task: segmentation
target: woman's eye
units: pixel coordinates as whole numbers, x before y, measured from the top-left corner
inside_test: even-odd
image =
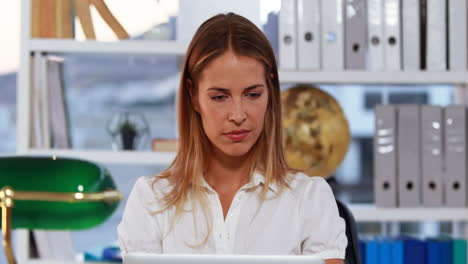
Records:
[[[251,98],[257,98],[261,96],[261,93],[248,93],[247,96]]]
[[[219,95],[217,96],[213,96],[210,98],[216,101],[220,101],[226,98],[227,97],[223,95]]]

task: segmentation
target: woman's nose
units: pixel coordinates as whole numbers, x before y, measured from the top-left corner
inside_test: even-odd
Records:
[[[231,109],[229,116],[229,121],[231,121],[237,124],[238,125],[242,124],[246,119],[246,115],[245,110],[242,103],[242,100],[233,100],[232,106]]]

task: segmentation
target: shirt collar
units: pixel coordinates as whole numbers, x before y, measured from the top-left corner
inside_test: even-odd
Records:
[[[240,189],[253,188],[254,188],[260,185],[264,185],[265,183],[265,177],[260,173],[258,171],[254,171],[254,172],[249,183],[248,183]],[[202,186],[204,187],[211,192],[215,192],[215,191],[207,182],[203,176],[202,181]],[[277,192],[278,191],[278,187],[276,183],[273,182],[269,184],[269,189],[273,191],[273,192]]]
[[[251,184],[253,184],[253,187],[259,186],[261,184],[265,184],[265,178],[262,174],[257,171],[255,171],[252,176],[251,180]],[[276,183],[272,182],[268,186],[271,191],[276,192],[278,191],[278,187]]]
[[[202,177],[202,186],[211,192],[215,192],[215,190],[209,185],[204,177]]]

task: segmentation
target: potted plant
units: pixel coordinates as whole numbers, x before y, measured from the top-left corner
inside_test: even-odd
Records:
[[[127,119],[125,119],[120,125],[119,129],[121,137],[123,149],[126,150],[130,150],[134,149],[135,145],[135,140],[138,134],[138,131],[136,125],[131,122]]]
[[[107,125],[107,132],[111,135],[112,139],[112,148],[115,150],[130,150],[141,149],[143,144],[147,143],[150,136],[150,131],[148,123],[145,118],[143,114],[139,113],[134,113],[127,111],[119,111],[113,115]]]

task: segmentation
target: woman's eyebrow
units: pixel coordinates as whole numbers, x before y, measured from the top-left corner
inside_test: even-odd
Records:
[[[208,89],[207,90],[207,91],[214,90],[216,91],[228,93],[231,90],[224,88],[216,87],[212,87]],[[244,91],[249,91],[259,87],[264,87],[264,85],[262,84],[256,84],[251,86],[250,86],[244,89]]]
[[[212,87],[206,90],[208,91],[213,90],[221,92],[227,92],[225,93],[229,92],[229,89],[216,87]]]
[[[264,87],[264,85],[262,84],[255,84],[257,85],[253,85],[248,87],[243,90],[245,91],[249,91],[259,87]]]

